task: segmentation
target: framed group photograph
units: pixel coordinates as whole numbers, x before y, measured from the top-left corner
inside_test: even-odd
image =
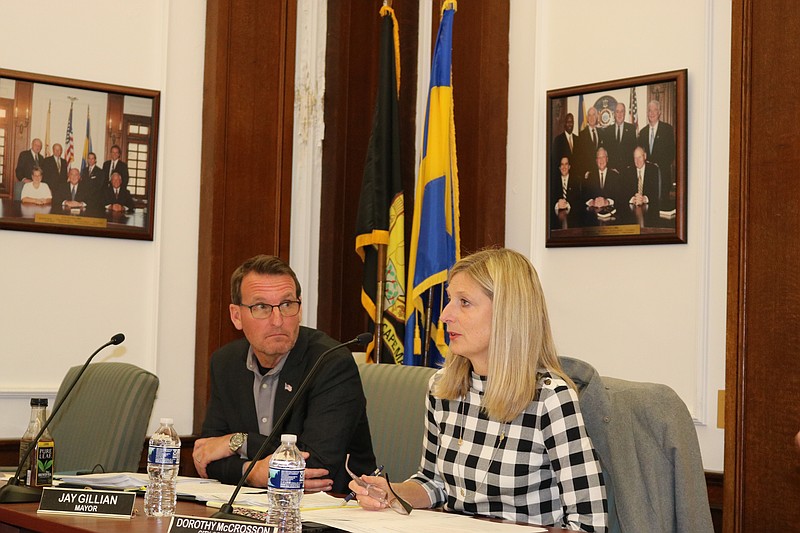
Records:
[[[148,240],[153,239],[155,178],[156,174],[160,93],[153,90],[134,88],[0,69],[0,229]]]
[[[686,243],[687,170],[687,69],[547,91],[547,228],[546,247]]]

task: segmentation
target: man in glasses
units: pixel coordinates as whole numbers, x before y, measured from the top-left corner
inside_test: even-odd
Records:
[[[225,345],[214,353],[211,360],[211,393],[201,438],[195,442],[193,458],[198,474],[232,484],[237,483],[249,463],[319,356],[337,343],[322,332],[299,325],[302,319],[301,289],[295,274],[289,265],[277,257],[260,255],[246,261],[232,274],[230,316],[235,327],[244,332],[244,337]],[[292,433],[298,436],[298,448],[308,453],[305,480],[306,491],[332,491],[346,494],[350,477],[344,468],[345,455],[350,454],[350,469],[365,474],[376,467],[366,413],[366,403],[357,367],[349,350],[342,348],[327,356],[303,397],[297,402],[278,433]],[[269,475],[268,456],[258,462],[248,478],[248,485],[266,486]],[[279,438],[266,450],[270,454],[280,445]]]

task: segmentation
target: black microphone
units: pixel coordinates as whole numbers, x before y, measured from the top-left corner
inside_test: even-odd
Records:
[[[233,503],[255,465],[264,455],[269,443],[275,438],[283,423],[295,404],[305,391],[327,355],[339,349],[352,344],[358,344],[367,345],[372,339],[374,335],[365,332],[346,342],[337,345],[327,350],[320,355],[304,379],[280,416],[273,426],[272,430],[254,455],[248,467],[240,479],[227,503],[221,506],[219,511],[213,514],[211,518],[219,518],[233,520],[258,522],[263,524],[262,520],[233,513]]]
[[[29,487],[24,484],[24,480],[20,478],[23,469],[41,437],[79,380],[94,357],[102,350],[111,345],[118,345],[125,340],[124,334],[118,333],[107,342],[98,348],[87,360],[59,402],[55,406],[38,433],[34,438],[20,462],[14,476],[8,480],[7,484],[0,489],[0,503],[28,503],[41,501],[42,488]]]

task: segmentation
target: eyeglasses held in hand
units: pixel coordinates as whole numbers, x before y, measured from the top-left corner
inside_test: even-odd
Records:
[[[299,312],[301,304],[300,300],[294,301],[287,300],[276,304],[258,303],[250,305],[238,304],[239,306],[248,308],[254,319],[265,319],[271,317],[273,313],[273,309],[277,308],[283,317],[291,317],[296,316]]]
[[[389,494],[381,488],[376,485],[365,482],[361,477],[355,475],[349,468],[349,461],[350,453],[346,457],[345,467],[346,471],[359,486],[366,488],[369,496],[388,505],[392,509],[396,512],[403,515],[408,515],[413,509],[411,505],[395,494],[392,488],[387,475],[385,476],[389,487]]]

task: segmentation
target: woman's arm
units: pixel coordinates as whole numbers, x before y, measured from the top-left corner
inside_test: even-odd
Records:
[[[540,394],[540,398],[548,415],[549,423],[541,428],[547,448],[547,452],[560,488],[565,522],[571,528],[579,528],[583,531],[604,531],[607,526],[607,507],[605,486],[598,457],[585,428],[578,401],[577,393],[560,380],[545,378]]]

